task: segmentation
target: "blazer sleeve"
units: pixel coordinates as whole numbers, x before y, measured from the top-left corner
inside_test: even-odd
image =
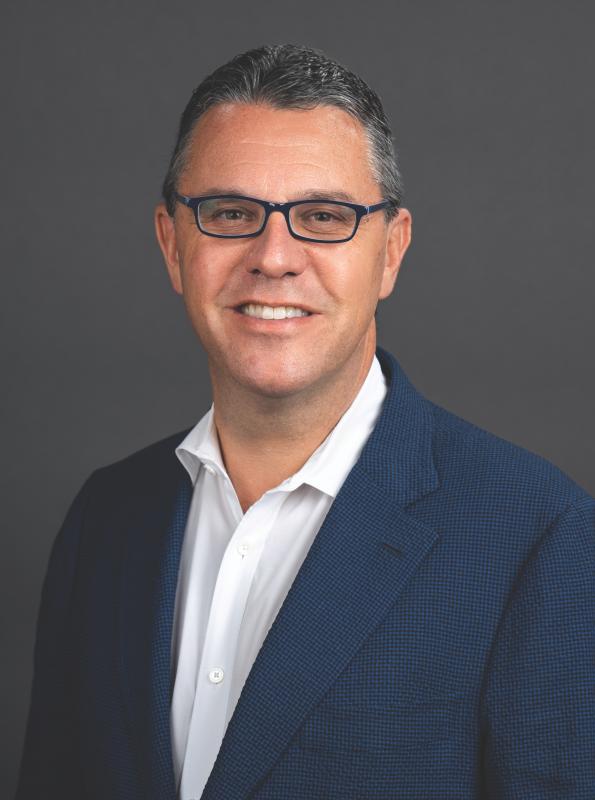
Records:
[[[84,795],[81,778],[80,758],[77,749],[75,711],[72,695],[73,682],[70,672],[73,660],[70,656],[72,637],[70,633],[70,617],[76,572],[77,555],[89,490],[89,478],[74,500],[53,545],[44,582],[38,619],[34,655],[34,675],[28,719],[16,797],[17,800],[80,800]]]
[[[518,578],[499,628],[486,677],[483,707],[485,797],[491,800],[593,800],[595,796],[595,500],[586,496],[559,516],[537,544]]]

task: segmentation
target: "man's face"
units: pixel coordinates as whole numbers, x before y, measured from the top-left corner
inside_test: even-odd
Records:
[[[156,229],[174,289],[183,296],[191,322],[207,353],[214,385],[228,388],[238,384],[263,396],[282,397],[324,387],[326,383],[350,374],[359,375],[370,360],[375,346],[374,312],[378,301],[391,293],[410,235],[410,216],[405,209],[387,225],[383,211],[364,217],[353,240],[332,244],[302,241],[291,237],[282,213],[272,213],[264,231],[255,238],[223,240],[199,232],[191,209],[178,204],[173,221],[161,205],[156,210]],[[328,199],[351,197],[353,202],[370,205],[383,199],[371,172],[363,126],[336,107],[320,106],[310,110],[279,110],[266,105],[226,104],[212,107],[196,125],[186,167],[177,188],[183,195],[238,194],[280,202],[303,199],[315,193]],[[242,313],[247,304],[276,307],[291,306],[308,311],[310,315],[280,319],[262,319]]]

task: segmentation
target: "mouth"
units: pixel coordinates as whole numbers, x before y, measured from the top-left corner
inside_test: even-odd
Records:
[[[245,303],[234,308],[237,312],[246,316],[264,320],[280,320],[310,316],[313,313],[299,306],[283,305],[274,306],[250,303]]]

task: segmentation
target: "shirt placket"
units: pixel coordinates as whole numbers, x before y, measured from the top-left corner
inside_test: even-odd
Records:
[[[180,787],[180,800],[192,800],[200,796],[217,756],[224,735],[232,678],[241,626],[251,587],[265,543],[286,495],[280,491],[266,495],[246,512],[238,524],[226,549],[219,569],[212,600],[199,670]]]

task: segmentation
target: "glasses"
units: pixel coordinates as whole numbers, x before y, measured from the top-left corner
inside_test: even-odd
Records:
[[[278,211],[284,215],[290,234],[297,239],[321,243],[337,243],[349,241],[355,235],[362,217],[388,207],[397,208],[394,202],[386,199],[376,204],[367,206],[329,199],[295,201],[279,203],[238,195],[216,195],[189,197],[175,193],[176,200],[193,210],[198,228],[204,234],[220,238],[245,238],[258,236],[263,231],[272,212]]]

